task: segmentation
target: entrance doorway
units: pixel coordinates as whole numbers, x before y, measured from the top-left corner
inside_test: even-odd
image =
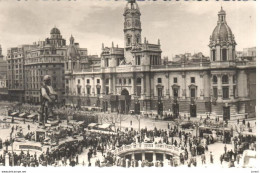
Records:
[[[108,111],[108,102],[107,101],[103,101],[103,108],[104,112]]]
[[[226,120],[230,120],[230,107],[223,107],[223,120],[225,121]]]
[[[163,105],[162,101],[158,101],[158,115],[163,115]]]
[[[119,100],[120,107],[119,105],[120,114],[121,113],[126,114],[130,111],[129,110],[130,103],[129,103],[131,99],[129,95],[129,93],[127,89],[123,89],[121,92],[121,96]]]
[[[196,105],[192,104],[191,106],[190,104],[190,116],[192,117],[196,117]]]
[[[178,103],[174,103],[173,105],[172,103],[172,108],[174,117],[177,118],[179,115],[179,104]]]

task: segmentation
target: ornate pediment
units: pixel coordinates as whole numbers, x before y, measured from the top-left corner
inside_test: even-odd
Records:
[[[197,85],[193,84],[191,84],[187,87],[192,88],[196,88],[197,90]]]
[[[179,85],[175,84],[174,84],[171,86],[173,90],[175,88],[179,89],[181,87]]]

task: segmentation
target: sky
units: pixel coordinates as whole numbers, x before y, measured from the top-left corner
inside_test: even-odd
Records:
[[[124,46],[123,24],[124,20],[123,14],[126,1],[90,0],[79,0],[73,1],[63,0],[59,1],[33,0],[22,1],[0,0],[0,44],[2,45],[3,53],[6,56],[7,48],[14,47],[23,44],[31,44],[40,40],[44,40],[50,36],[50,30],[55,26],[61,31],[61,35],[66,39],[68,45],[70,34],[74,36],[76,42],[78,42],[82,48],[87,48],[90,54],[96,54],[100,55],[103,42],[107,46],[111,46],[112,42],[120,47]],[[227,1],[221,2],[212,1],[208,2],[166,1],[159,0],[157,1],[137,1],[141,12],[142,34],[142,41],[144,37],[151,43],[156,43],[160,39],[162,55],[170,58],[176,54],[201,52],[208,57],[209,53],[209,38],[217,24],[218,19],[217,14],[222,6],[226,13],[227,23],[235,36],[237,44],[236,50],[241,50],[244,48],[256,46],[256,2],[252,1]]]

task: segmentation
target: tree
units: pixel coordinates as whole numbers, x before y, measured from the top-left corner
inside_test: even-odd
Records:
[[[111,124],[115,126],[115,130],[116,128],[116,124],[120,123],[119,124],[120,131],[121,129],[121,125],[122,121],[128,120],[127,119],[128,117],[123,115],[123,114],[114,113],[116,114],[109,113],[111,114],[103,114],[100,116],[99,117],[102,123],[103,121],[110,124]]]
[[[137,119],[138,123],[138,128],[140,134],[141,131],[141,127],[140,127],[142,115],[140,114],[134,114],[133,116]]]

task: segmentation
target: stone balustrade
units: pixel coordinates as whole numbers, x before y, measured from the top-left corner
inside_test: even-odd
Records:
[[[178,147],[173,146],[175,145],[164,144],[166,143],[161,144],[151,143],[133,143],[129,145],[123,145],[122,147],[118,148],[114,151],[115,154],[119,156],[124,155],[128,153],[135,152],[135,153],[148,151],[159,152],[168,153],[173,155],[178,156],[185,151]]]

